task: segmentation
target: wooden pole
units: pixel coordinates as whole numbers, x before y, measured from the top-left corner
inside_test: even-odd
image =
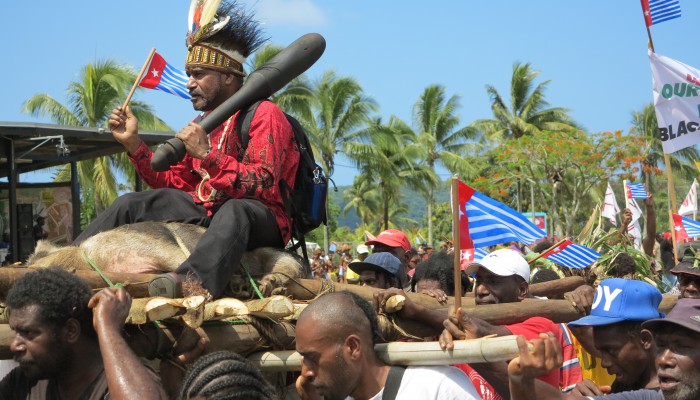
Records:
[[[372,288],[364,286],[333,283],[325,280],[307,279],[300,279],[296,281],[289,281],[286,285],[286,295],[290,296],[294,299],[298,301],[312,300],[319,294],[330,288],[334,291],[350,291],[371,302],[375,292],[379,292],[381,289]],[[585,278],[578,276],[573,276],[551,281],[529,285],[529,291],[532,296],[549,297],[563,294],[571,291],[580,286],[585,284]],[[427,308],[436,309],[445,308],[450,305],[455,304],[453,296],[448,296],[448,300],[446,305],[442,305],[432,297],[424,294],[408,292],[406,295],[410,300]],[[468,293],[462,297],[463,308],[470,308],[474,306],[474,297],[472,293]]]
[[[460,237],[459,212],[460,208],[459,199],[459,181],[456,177],[452,177],[452,188],[451,193],[452,211],[453,223],[454,273],[454,283],[455,287],[454,292],[455,296],[454,301],[455,309],[455,313],[457,316],[462,305],[461,302],[462,287],[461,289],[461,260]]]
[[[562,239],[555,244],[541,253],[537,256],[533,258],[528,261],[528,264],[531,265],[537,260],[550,251],[556,248],[566,241],[568,239]]]
[[[148,283],[153,279],[159,275],[155,274],[139,274],[117,273],[104,273],[104,275],[114,283],[121,283],[127,291],[135,298],[148,297]],[[38,270],[31,268],[22,268],[4,267],[0,269],[0,299],[5,299],[9,290],[15,282],[26,274]],[[70,271],[87,282],[92,289],[101,289],[109,286],[96,271],[90,270],[74,270]]]
[[[156,49],[152,48],[135,81],[127,97],[122,106],[122,110],[125,110],[130,101],[144,74],[146,69],[150,63],[152,59]]]
[[[649,26],[646,27],[646,28],[648,35],[649,42],[648,45],[652,52],[655,53],[654,45],[653,42]]]
[[[676,241],[675,226],[673,219],[673,213],[678,209],[677,204],[675,192],[675,187],[673,175],[671,167],[670,158],[668,154],[664,153],[664,160],[665,164],[668,183],[668,192],[670,199],[671,203],[671,207],[668,211],[669,215],[669,225],[672,239],[674,254],[674,262],[678,255],[678,245]]]

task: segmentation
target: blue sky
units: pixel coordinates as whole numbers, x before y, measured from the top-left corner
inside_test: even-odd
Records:
[[[410,123],[412,107],[426,86],[437,83],[445,86],[448,94],[461,96],[460,119],[465,125],[477,119],[492,117],[485,85],[492,84],[507,98],[513,62],[528,62],[541,73],[541,80],[551,80],[545,95],[552,106],[569,108],[573,118],[590,132],[629,130],[632,113],[652,101],[651,76],[647,54],[647,36],[639,0],[590,0],[581,2],[548,0],[434,1],[367,1],[269,0],[239,1],[257,13],[272,44],[286,45],[307,32],[318,32],[327,39],[326,54],[306,73],[313,80],[331,68],[342,75],[354,77],[380,106],[379,114],[386,120],[393,114]],[[170,63],[184,69],[186,21],[189,4],[186,0],[42,1],[4,1],[0,3],[0,31],[4,40],[1,69],[5,91],[0,100],[0,121],[51,122],[20,113],[23,101],[36,94],[46,93],[66,104],[65,90],[86,63],[108,58],[139,69],[152,46]],[[693,21],[700,17],[700,1],[681,0],[683,17],[651,27],[656,52],[700,68],[700,57],[692,32],[698,31]],[[135,97],[151,104],[166,122],[177,131],[196,115],[188,102],[162,92],[142,90]],[[339,161],[334,179],[338,185],[351,184],[355,171],[348,162]]]

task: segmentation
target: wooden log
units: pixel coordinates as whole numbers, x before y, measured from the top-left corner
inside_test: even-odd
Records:
[[[478,363],[502,361],[510,360],[519,354],[515,335],[498,337],[455,341],[455,347],[453,351],[445,351],[441,349],[438,342],[394,342],[375,345],[375,351],[381,360],[390,365],[422,366],[429,365],[448,365],[466,363]],[[248,358],[256,367],[265,372],[297,371],[301,369],[301,356],[295,351],[271,351],[251,354]]]
[[[289,298],[279,295],[274,296],[263,299],[247,301],[245,303],[249,311],[250,315],[277,320],[292,315],[295,311],[293,302]]]
[[[248,315],[249,311],[246,305],[241,300],[230,298],[224,298],[205,304],[205,320],[214,320],[244,315]]]
[[[319,293],[331,287],[336,291],[340,291],[345,290],[350,291],[372,302],[374,292],[381,290],[379,289],[356,285],[340,284],[324,280],[306,279],[301,279],[297,281],[289,281],[286,286],[287,294],[296,300],[311,300]],[[582,277],[574,276],[552,281],[530,285],[530,292],[533,296],[550,297],[570,291],[586,283]],[[436,309],[446,307],[433,298],[424,294],[414,293],[406,293],[410,300],[429,308]],[[469,293],[462,297],[462,308],[473,308],[475,305],[473,293]],[[454,304],[454,297],[448,296],[447,306]]]
[[[158,276],[157,274],[136,274],[114,273],[104,273],[114,284],[121,283],[128,292],[135,298],[148,297],[148,283],[154,278]],[[3,267],[0,270],[0,299],[5,299],[9,290],[15,282],[27,273],[36,270],[31,268]],[[87,282],[88,286],[94,290],[98,290],[109,286],[97,272],[85,270],[74,270],[70,271]]]
[[[529,291],[531,295],[541,297],[552,297],[572,291],[580,286],[585,285],[586,283],[584,278],[580,276],[571,276],[546,282],[537,283],[529,285]]]

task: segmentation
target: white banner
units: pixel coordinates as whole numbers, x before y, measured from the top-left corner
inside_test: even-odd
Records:
[[[678,214],[682,216],[691,215],[697,211],[697,186],[698,184],[697,179],[695,179],[687,195],[678,212]]]
[[[606,218],[615,226],[617,226],[616,217],[620,210],[618,205],[616,201],[615,195],[609,182],[607,188],[605,195],[602,211],[601,215]]]
[[[654,103],[659,129],[658,134],[662,142],[663,152],[669,154],[700,142],[700,71],[694,68],[672,59],[649,51],[653,82],[653,93]]]

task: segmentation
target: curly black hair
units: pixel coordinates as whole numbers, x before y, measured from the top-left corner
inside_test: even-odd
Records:
[[[633,258],[629,254],[625,253],[619,253],[613,260],[607,274],[611,277],[624,277],[628,275],[634,274],[636,271],[636,266]]]
[[[63,269],[56,267],[36,270],[26,274],[15,283],[10,290],[5,301],[11,314],[13,310],[35,305],[39,307],[39,315],[42,323],[52,327],[56,330],[62,328],[69,319],[73,318],[79,321],[81,328],[81,332],[92,338],[97,338],[92,322],[93,318],[92,310],[88,306],[88,302],[93,293],[85,281]]]
[[[421,261],[416,267],[411,283],[411,290],[415,291],[417,284],[420,280],[426,279],[438,281],[442,290],[449,296],[454,296],[454,261],[453,256],[443,251],[431,253],[428,259]],[[467,278],[462,273],[461,282],[461,287],[467,291],[470,284]]]
[[[204,355],[188,368],[184,378],[179,399],[184,400],[200,397],[210,400],[274,400],[278,399],[275,389],[267,382],[259,370],[254,367],[248,360],[238,354],[228,351],[218,351]]]
[[[538,270],[531,279],[530,284],[540,283],[550,281],[557,280],[561,278],[554,270],[546,268]]]

